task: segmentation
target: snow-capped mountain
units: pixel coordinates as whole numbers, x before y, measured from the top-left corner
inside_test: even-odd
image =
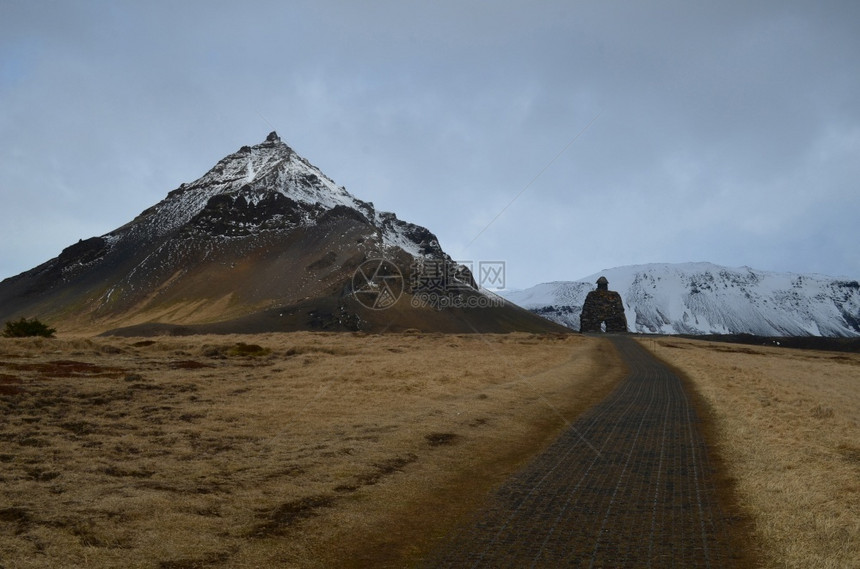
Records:
[[[608,279],[610,289],[621,293],[630,332],[672,334],[751,334],[763,336],[824,336],[843,337],[860,336],[860,284],[855,280],[840,279],[814,274],[777,273],[747,268],[730,268],[708,263],[682,263],[678,264],[648,264],[612,268],[577,281],[544,283],[524,290],[501,293],[509,300],[536,313],[578,331],[581,310],[587,293],[595,288],[595,281],[602,275]]]
[[[357,270],[367,260],[384,259],[397,267],[405,282],[412,267],[422,263],[445,267],[455,265],[429,229],[400,220],[392,213],[377,211],[372,204],[356,198],[287,146],[274,131],[260,145],[244,146],[221,160],[198,180],[181,185],[130,222],[102,236],[85,239],[63,250],[58,257],[0,283],[0,318],[37,316],[61,324],[84,326],[124,326],[156,323],[186,326],[219,323],[219,331],[319,328],[331,329],[422,328],[420,315],[436,329],[501,331],[518,328],[514,321],[533,331],[552,325],[510,304],[479,313],[483,321],[457,324],[446,320],[454,313],[410,306],[409,297],[382,314],[354,301],[351,284]],[[467,269],[455,267],[451,272],[462,294],[483,296]],[[468,314],[477,319],[478,310]]]
[[[200,229],[211,235],[226,238],[247,235],[255,231],[293,228],[314,223],[325,213],[339,208],[359,213],[378,230],[378,245],[385,248],[399,247],[416,256],[441,254],[434,235],[424,228],[400,220],[392,213],[376,211],[372,203],[359,200],[329,178],[280,139],[276,132],[271,132],[263,143],[253,146],[243,146],[239,151],[224,158],[202,177],[169,193],[166,199],[145,211],[131,223],[105,236],[109,240],[144,237],[148,239],[158,238],[187,225],[189,231]],[[272,206],[277,206],[285,211],[271,213]],[[224,217],[226,209],[231,215]]]

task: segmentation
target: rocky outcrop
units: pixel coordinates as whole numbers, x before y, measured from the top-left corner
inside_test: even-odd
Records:
[[[627,322],[621,297],[618,292],[608,290],[608,280],[602,276],[597,280],[597,289],[588,293],[580,317],[580,332],[601,332],[605,324],[605,332],[627,332]]]

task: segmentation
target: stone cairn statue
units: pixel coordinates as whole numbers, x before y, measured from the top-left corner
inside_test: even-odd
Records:
[[[621,297],[618,292],[608,290],[608,280],[603,275],[596,281],[597,289],[588,293],[580,316],[580,332],[602,332],[605,324],[605,332],[627,332],[627,322]]]

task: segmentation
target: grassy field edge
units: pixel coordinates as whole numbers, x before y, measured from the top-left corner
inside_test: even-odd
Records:
[[[712,403],[701,392],[695,381],[680,368],[653,350],[648,350],[652,355],[679,377],[698,417],[700,427],[708,449],[707,463],[711,468],[718,501],[729,530],[732,551],[736,569],[763,567],[762,546],[755,533],[755,519],[738,490],[736,478],[733,474],[731,464],[726,458],[727,450],[724,443],[725,437],[723,433],[719,414]],[[649,345],[649,341],[640,339],[639,343],[647,349]]]
[[[685,377],[699,400],[706,434],[715,453],[718,482],[724,489],[728,512],[746,563],[763,567],[831,569],[859,566],[860,550],[860,437],[857,410],[860,406],[860,355],[841,352],[795,349],[772,346],[754,346],[665,337],[639,340],[645,347]]]

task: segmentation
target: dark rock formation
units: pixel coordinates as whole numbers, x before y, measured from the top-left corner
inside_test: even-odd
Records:
[[[621,297],[618,292],[608,290],[608,280],[602,276],[597,280],[597,289],[588,293],[580,317],[580,332],[601,332],[604,323],[606,332],[627,332],[627,322]]]

